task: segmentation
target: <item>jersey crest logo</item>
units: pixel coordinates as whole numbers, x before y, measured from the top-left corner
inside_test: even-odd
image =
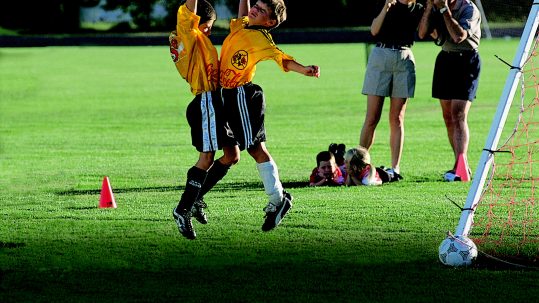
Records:
[[[169,38],[170,50],[170,54],[172,59],[174,63],[178,62],[180,58],[180,53],[183,51],[184,47],[183,42],[182,42],[178,44],[178,42],[175,38],[176,36],[171,34],[171,35]]]
[[[236,69],[242,70],[246,68],[248,61],[248,54],[247,52],[243,50],[239,50],[232,56],[231,63]]]

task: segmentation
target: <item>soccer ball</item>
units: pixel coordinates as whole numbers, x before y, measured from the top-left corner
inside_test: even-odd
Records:
[[[456,267],[467,266],[471,265],[476,258],[478,254],[477,248],[475,244],[472,240],[465,236],[460,235],[455,237],[449,236],[443,240],[439,247],[439,260],[445,265]]]

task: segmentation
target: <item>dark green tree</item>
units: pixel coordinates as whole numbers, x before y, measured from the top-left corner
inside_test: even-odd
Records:
[[[145,0],[141,1],[119,0],[107,0],[107,1],[103,8],[107,10],[122,9],[124,12],[129,13],[135,26],[137,31],[147,31],[152,30],[152,25],[151,15],[153,7],[158,0]]]
[[[37,34],[50,33],[70,33],[77,32],[80,28],[80,7],[83,5],[91,4],[91,1],[79,0],[27,0],[23,1],[3,1],[0,7],[0,26],[6,28],[16,30],[25,33],[33,33]]]
[[[316,27],[320,28],[325,27],[356,26],[365,25],[370,23],[374,17],[375,9],[381,0],[358,1],[344,0],[320,2],[309,0],[289,0],[284,2],[286,3],[288,15],[288,20],[281,26],[294,28],[303,27]],[[235,14],[238,8],[239,0],[224,0],[229,9]],[[251,4],[257,1],[252,0]]]

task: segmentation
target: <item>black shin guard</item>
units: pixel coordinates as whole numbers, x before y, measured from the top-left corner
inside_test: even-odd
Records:
[[[185,188],[177,207],[177,210],[191,210],[191,209],[201,190],[202,186],[205,182],[207,172],[194,166],[188,170],[187,175],[187,179]]]
[[[209,170],[205,181],[200,191],[199,195],[199,199],[201,198],[219,182],[227,173],[230,167],[231,166],[224,165],[219,161],[215,161],[211,168]]]

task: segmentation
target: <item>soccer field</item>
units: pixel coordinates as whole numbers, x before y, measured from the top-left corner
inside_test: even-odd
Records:
[[[281,49],[303,63],[322,67],[319,80],[281,71],[273,61],[260,63],[254,80],[264,88],[267,105],[266,119],[267,145],[278,166],[283,185],[294,195],[294,207],[278,228],[266,234],[261,231],[266,197],[253,160],[244,152],[241,160],[207,196],[209,225],[194,224],[198,238],[192,242],[181,237],[170,213],[182,191],[187,170],[199,156],[191,144],[185,109],[192,96],[169,58],[168,47],[66,47],[0,48],[0,302],[387,302],[515,302],[532,301],[539,296],[539,270],[467,268],[446,268],[437,261],[437,250],[447,231],[453,232],[461,212],[450,201],[463,205],[471,183],[443,183],[442,175],[454,162],[438,102],[430,97],[432,69],[439,47],[424,41],[413,46],[417,67],[416,97],[409,102],[406,115],[406,134],[401,170],[405,180],[377,187],[310,188],[306,185],[318,151],[325,150],[331,142],[357,145],[366,107],[366,97],[361,94],[366,58],[365,44],[280,45]],[[509,68],[493,56],[512,62],[519,40],[483,40],[480,50],[483,65],[478,96],[472,106],[469,119],[471,138],[468,157],[473,170],[477,165]],[[386,107],[371,152],[375,166],[390,165],[388,121]],[[109,176],[118,209],[98,209],[102,177]]]

